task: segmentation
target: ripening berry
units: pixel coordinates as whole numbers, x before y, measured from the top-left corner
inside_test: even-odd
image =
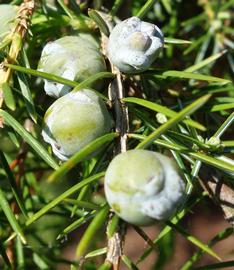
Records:
[[[42,134],[45,141],[51,144],[54,153],[60,160],[66,160],[85,146],[97,138],[109,132],[112,126],[112,120],[102,99],[94,92],[88,89],[84,89],[76,92],[71,92],[55,101],[48,109],[44,118],[44,126]]]
[[[173,163],[168,157],[156,152],[144,150],[130,150],[116,156],[109,165],[105,177],[105,194],[108,202],[115,212],[124,220],[130,223],[141,226],[153,224],[157,219],[158,221],[168,219],[176,210],[183,197],[184,191],[184,184],[180,177],[176,168]]]
[[[73,81],[80,82],[86,79],[95,74],[106,70],[106,67],[104,59],[97,45],[92,41],[88,40],[88,38],[84,38],[75,36],[66,36],[59,39],[48,43],[43,49],[40,60],[38,66],[38,70],[65,78]],[[44,86],[45,92],[49,95],[57,98],[62,96],[67,93],[71,90],[70,86],[65,85],[48,80],[44,79],[45,84]]]

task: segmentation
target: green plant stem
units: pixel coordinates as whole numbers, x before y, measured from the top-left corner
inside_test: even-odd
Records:
[[[232,112],[229,116],[219,128],[215,133],[213,136],[214,137],[220,138],[224,132],[228,129],[233,122],[234,120],[234,112]]]
[[[105,173],[103,172],[101,172],[97,174],[89,177],[89,178],[83,180],[69,189],[59,196],[49,203],[36,213],[27,220],[26,225],[27,226],[31,225],[34,222],[53,208],[60,203],[65,199],[73,194],[79,190],[84,186],[88,185],[90,183],[99,179],[105,175]]]
[[[168,120],[165,124],[162,125],[153,132],[144,140],[136,147],[136,149],[143,148],[145,148],[150,145],[153,141],[159,137],[166,131],[176,125],[176,124],[187,116],[190,115],[197,110],[207,102],[211,96],[212,95],[208,94],[200,98],[188,106],[178,113],[177,114],[177,115]]]
[[[5,157],[5,156],[1,150],[0,151],[0,162],[1,162],[6,173],[8,177],[9,183],[11,187],[13,193],[19,207],[23,214],[25,218],[26,220],[27,218],[27,213],[22,200],[22,196],[21,196],[17,187],[17,185],[13,174],[11,170]]]
[[[145,4],[137,14],[136,16],[140,18],[141,19],[145,16],[148,11],[149,11],[156,2],[158,0],[148,0]]]
[[[165,222],[171,227],[177,231],[189,241],[191,242],[202,249],[205,253],[206,252],[217,259],[221,261],[221,259],[209,246],[204,244],[194,237],[188,233],[181,227],[177,224],[175,224],[169,221]]]
[[[115,0],[114,4],[110,12],[111,15],[114,16],[115,16],[119,9],[122,4],[123,4],[124,0]]]
[[[93,220],[88,227],[82,237],[78,245],[76,250],[76,254],[78,258],[84,255],[86,251],[89,247],[93,241],[94,237],[103,226],[109,212],[109,207],[110,206],[106,205],[101,209],[99,211],[96,215]]]
[[[224,171],[231,172],[229,173],[234,173],[234,166],[229,162],[224,161],[226,160],[219,159],[219,157],[218,155],[216,159],[215,157],[205,154],[206,153],[195,152],[189,151],[191,150],[187,148],[174,143],[170,143],[157,139],[152,142],[153,144],[157,144],[166,148],[184,153],[189,156],[198,160],[205,163],[218,168]],[[134,138],[139,139],[143,141],[147,139],[148,137],[142,135],[134,134],[130,134],[128,135],[130,138]]]
[[[0,206],[5,214],[12,228],[15,232],[20,238],[23,244],[26,244],[26,239],[21,228],[21,227],[17,221],[13,212],[12,211],[10,206],[2,189],[0,189]]]
[[[86,158],[92,153],[102,146],[103,145],[117,137],[118,137],[118,134],[116,133],[111,133],[102,136],[93,141],[78,152],[75,154],[68,160],[61,165],[60,168],[53,172],[49,177],[48,181],[51,182],[52,182],[66,174],[67,172],[73,168],[80,162]]]
[[[4,110],[0,109],[0,117],[2,117],[4,119],[5,123],[11,126],[24,140],[24,141],[28,143],[43,160],[50,166],[54,169],[58,169],[59,167],[55,160],[51,157],[43,146],[26,130],[25,130],[23,126],[15,120],[13,116],[12,116]]]

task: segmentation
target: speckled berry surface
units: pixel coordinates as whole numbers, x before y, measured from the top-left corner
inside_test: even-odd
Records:
[[[88,40],[88,38],[84,38],[75,36],[66,36],[59,39],[48,43],[43,49],[40,60],[38,66],[38,70],[56,75],[67,79],[76,81],[80,82],[99,72],[105,71],[106,67],[104,59],[98,47],[95,43]],[[71,88],[62,84],[53,82],[48,80],[44,80],[45,83],[44,88],[47,94],[54,97],[60,97],[69,92]]]
[[[163,35],[161,31],[156,25],[146,22],[142,21],[136,17],[132,17],[128,19],[121,22],[115,26],[110,35],[108,43],[108,55],[112,63],[121,71],[125,73],[136,73],[148,69],[155,60],[159,54],[164,44],[164,40]]]
[[[159,153],[145,150],[130,150],[116,156],[109,165],[105,177],[105,194],[108,202],[113,209],[121,218],[130,223],[141,226],[145,225],[149,225],[153,223],[157,220],[164,220],[169,218],[174,213],[184,194],[184,184],[179,175],[176,168],[170,158]]]
[[[44,128],[42,134],[45,141],[51,144],[53,152],[59,159],[64,160],[68,159],[72,155],[79,151],[83,147],[99,137],[110,131],[112,124],[112,120],[108,112],[104,103],[99,96],[92,91],[87,89],[84,89],[77,92],[71,92],[55,101],[48,109],[44,118]]]

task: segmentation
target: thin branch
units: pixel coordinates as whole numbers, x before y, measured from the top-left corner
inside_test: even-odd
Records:
[[[106,261],[110,262],[113,266],[113,268],[114,270],[118,270],[119,268],[120,257],[122,256],[122,240],[119,233],[117,231],[112,237],[108,239],[108,250],[107,252]]]
[[[116,152],[118,153],[121,152],[125,152],[127,149],[127,134],[129,130],[129,126],[128,109],[125,103],[122,99],[123,99],[125,94],[122,82],[122,76],[120,72],[117,68],[112,65],[112,72],[116,74],[116,78],[112,81],[109,87],[110,99],[114,107],[116,124],[115,128],[118,133],[120,134],[119,145]]]
[[[116,78],[110,83],[109,88],[109,98],[111,103],[114,110],[115,122],[115,129],[120,135],[118,139],[119,141],[116,146],[115,153],[116,154],[127,151],[127,134],[129,130],[129,125],[128,108],[123,99],[125,95],[124,87],[122,81],[122,75],[118,68],[113,65],[110,60],[111,69],[112,73],[116,74]],[[125,233],[126,231],[125,229],[126,225],[120,221],[120,225],[118,229],[108,240],[106,261],[111,263],[114,270],[118,270],[120,266],[119,265],[120,259],[123,253],[122,251],[123,247]],[[113,28],[112,18],[104,13],[99,13],[107,23],[108,28],[110,33]],[[108,41],[108,37],[102,34],[102,50],[104,55],[108,58],[107,47]]]

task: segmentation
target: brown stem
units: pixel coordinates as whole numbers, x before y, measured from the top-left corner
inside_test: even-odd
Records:
[[[118,68],[113,65],[109,59],[112,73],[116,74],[116,78],[110,83],[109,88],[109,98],[111,102],[112,106],[114,110],[115,122],[115,129],[120,135],[118,139],[119,140],[116,146],[115,155],[123,152],[127,151],[127,134],[129,130],[129,123],[128,110],[127,106],[123,101],[125,93],[122,81],[122,75]],[[114,270],[120,270],[120,260],[122,253],[125,231],[125,226],[123,222],[121,228],[117,229],[113,236],[108,239],[107,252],[106,261],[111,263]],[[108,37],[102,34],[102,51],[104,55],[108,58],[107,46],[108,42]],[[113,27],[112,18],[105,14],[99,13],[107,23],[110,33]]]
[[[109,93],[110,99],[114,107],[116,124],[115,129],[120,135],[118,148],[117,146],[117,153],[121,152],[125,152],[127,149],[127,134],[129,130],[129,126],[128,109],[126,105],[123,101],[124,95],[124,91],[122,81],[122,76],[120,72],[117,68],[112,65],[112,72],[116,74],[116,78],[112,81],[109,87]]]
[[[108,239],[108,253],[107,251],[106,261],[110,262],[112,265],[114,270],[118,270],[119,268],[120,257],[122,256],[122,240],[119,233],[117,231],[112,237]]]

